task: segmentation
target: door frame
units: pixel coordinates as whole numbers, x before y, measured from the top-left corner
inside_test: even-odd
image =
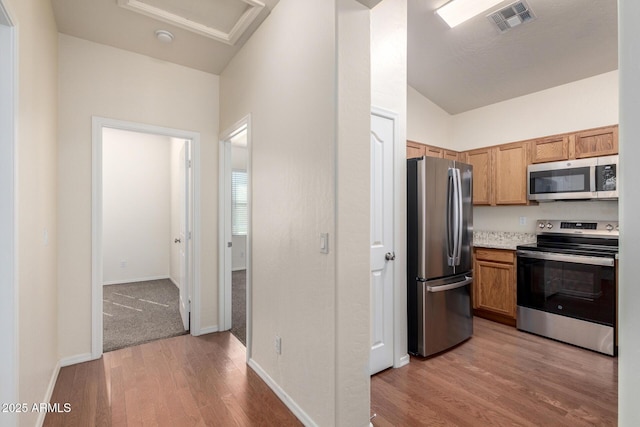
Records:
[[[231,275],[231,252],[227,247],[227,237],[231,237],[231,218],[229,214],[231,199],[230,189],[231,175],[231,138],[246,129],[247,135],[247,213],[246,266],[246,360],[250,361],[252,348],[252,329],[251,325],[252,313],[252,226],[252,144],[251,115],[249,114],[221,133],[219,139],[219,270],[219,330],[222,331],[231,329],[231,294],[232,290]]]
[[[17,236],[18,219],[17,210],[17,104],[18,84],[17,59],[18,51],[17,34],[15,22],[5,4],[0,0],[0,51],[9,52],[0,56],[0,236],[0,266],[3,272],[0,276],[0,345],[0,376],[3,380],[3,386],[0,390],[0,402],[18,402],[19,366],[18,348],[19,340],[18,325]],[[8,421],[8,425],[17,425],[17,414],[2,414]]]
[[[103,353],[103,260],[102,237],[103,222],[102,213],[103,208],[102,189],[102,164],[103,128],[110,128],[128,131],[159,135],[187,140],[191,142],[191,158],[192,166],[190,170],[192,202],[191,218],[192,251],[187,268],[190,276],[191,317],[190,334],[196,336],[201,334],[201,321],[200,298],[201,292],[200,251],[201,245],[200,226],[201,222],[200,181],[200,134],[196,132],[94,116],[92,120],[92,309],[92,359],[98,359]]]
[[[401,128],[400,117],[398,113],[376,106],[371,106],[371,115],[376,115],[393,121],[393,172],[392,176],[393,182],[393,207],[393,214],[394,250],[397,260],[394,266],[393,291],[393,367],[398,368],[406,365],[411,361],[407,349],[407,325],[406,256],[406,144],[400,134]]]

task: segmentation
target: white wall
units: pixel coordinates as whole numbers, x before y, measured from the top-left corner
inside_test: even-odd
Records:
[[[17,191],[16,274],[18,298],[17,311],[18,331],[18,402],[30,403],[48,401],[47,391],[58,361],[58,335],[56,325],[58,320],[56,267],[57,257],[56,206],[56,187],[58,173],[56,161],[58,146],[57,140],[58,62],[57,30],[50,2],[45,0],[4,0],[16,27],[17,38],[18,76],[16,167]],[[39,414],[30,412],[18,415],[20,426],[35,426]]]
[[[640,406],[637,401],[640,389],[640,311],[637,306],[640,299],[640,286],[638,286],[638,266],[640,262],[640,224],[637,220],[640,209],[640,170],[634,164],[640,156],[640,120],[640,105],[638,101],[640,97],[640,31],[637,24],[640,17],[640,3],[636,1],[623,0],[618,2],[619,10],[619,21],[620,101],[620,168],[621,172],[620,219],[621,223],[619,273],[619,343],[620,347],[619,362],[618,425],[622,427],[640,426]]]
[[[544,136],[614,124],[618,124],[618,71],[612,71],[607,73],[483,107],[453,116],[453,137],[451,145],[453,149],[460,151],[481,147],[529,139]]]
[[[59,34],[59,153],[58,230],[60,238],[58,244],[59,319],[60,353],[64,358],[90,353],[91,347],[91,115],[197,132],[201,133],[201,210],[202,218],[201,275],[202,291],[201,298],[202,328],[217,328],[217,228],[218,102],[218,76],[72,37]]]
[[[371,75],[371,12],[353,0],[339,0],[337,15],[337,97],[336,192],[336,236],[330,243],[330,250],[335,255],[336,269],[336,362],[336,379],[334,396],[336,408],[335,422],[326,425],[347,426],[367,426],[370,413],[370,388],[369,359],[371,342],[370,333],[370,256],[369,252],[370,232],[370,187]]]
[[[170,137],[105,128],[103,134],[103,284],[114,284],[150,280],[169,277],[171,238]]]
[[[420,94],[409,88],[408,132],[415,136],[416,141],[447,147],[460,151],[539,137],[618,123],[618,72],[614,71],[455,115],[449,116]],[[618,216],[618,202],[591,201],[587,202],[555,202],[530,206],[474,207],[474,230],[535,232],[535,220],[540,219],[607,219],[616,220]],[[439,138],[446,138],[449,128],[451,140],[444,145],[434,142]],[[421,128],[422,123],[429,123],[428,128]],[[526,224],[520,224],[520,217],[524,217]]]
[[[452,143],[453,133],[453,116],[442,109],[417,91],[413,87],[407,86],[407,139],[413,141],[436,146],[449,148]]]
[[[252,138],[252,297],[253,305],[252,328],[252,360],[283,389],[310,418],[320,425],[334,424],[334,400],[335,272],[333,256],[319,253],[319,234],[325,232],[334,235],[334,223],[335,57],[335,7],[333,2],[281,0],[268,17],[233,59],[221,75],[221,128],[226,129],[250,113]],[[273,342],[276,335],[282,337],[282,355],[276,355]]]

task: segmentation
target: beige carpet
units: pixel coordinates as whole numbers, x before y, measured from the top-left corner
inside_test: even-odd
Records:
[[[232,271],[232,324],[231,333],[246,346],[246,270]]]
[[[179,292],[177,287],[168,279],[103,286],[103,351],[106,352],[155,340],[181,335],[187,333],[183,326],[179,311]]]

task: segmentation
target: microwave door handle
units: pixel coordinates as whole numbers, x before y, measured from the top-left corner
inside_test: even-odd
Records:
[[[589,167],[590,178],[589,176],[590,184],[590,186],[589,191],[593,193],[594,192],[596,191],[596,165],[593,165]]]

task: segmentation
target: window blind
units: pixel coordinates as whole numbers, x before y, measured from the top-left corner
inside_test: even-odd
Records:
[[[247,203],[247,175],[246,171],[234,170],[232,173],[232,235],[246,235],[247,233],[248,218]]]

